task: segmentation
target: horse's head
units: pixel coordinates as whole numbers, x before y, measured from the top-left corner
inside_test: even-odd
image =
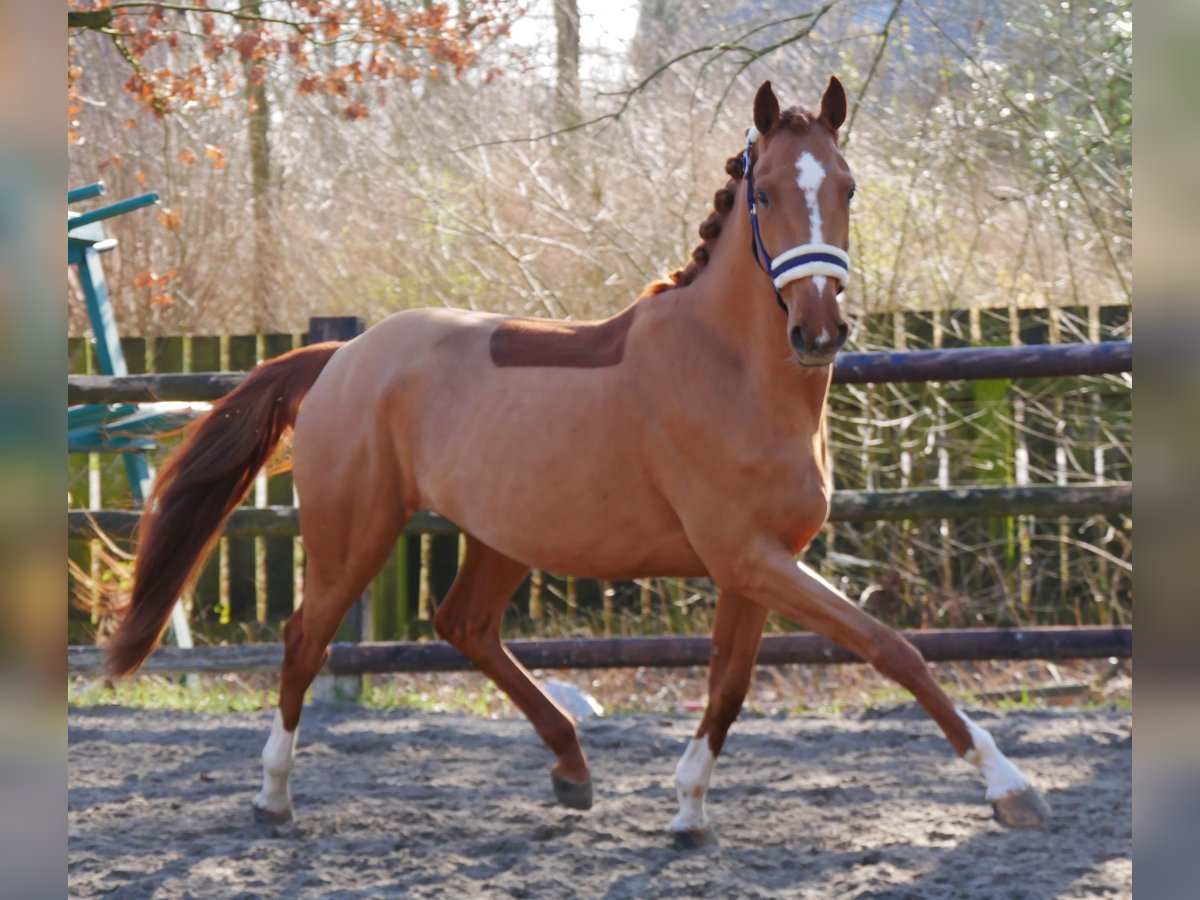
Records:
[[[846,117],[846,94],[838,78],[831,78],[817,115],[796,108],[782,112],[769,81],[758,89],[754,105],[754,126],[749,132],[742,164],[756,260],[773,282],[776,294],[787,315],[787,336],[799,363],[809,366],[828,365],[847,338],[848,328],[839,308],[838,297],[849,276],[849,206],[855,182],[838,146],[838,130]]]

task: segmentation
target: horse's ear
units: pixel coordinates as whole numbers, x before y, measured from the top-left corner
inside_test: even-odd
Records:
[[[847,99],[845,90],[839,79],[835,76],[831,76],[829,83],[821,101],[820,120],[836,132],[845,121],[847,112]]]
[[[771,131],[779,121],[780,115],[780,107],[769,80],[762,83],[757,92],[754,103],[754,120],[755,126],[759,133],[764,135]]]

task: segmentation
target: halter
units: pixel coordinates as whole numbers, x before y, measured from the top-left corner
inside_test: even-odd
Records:
[[[777,303],[783,311],[788,312],[780,291],[789,282],[812,276],[827,276],[838,280],[838,294],[842,292],[849,277],[850,258],[847,252],[838,247],[823,243],[809,243],[796,246],[772,259],[766,249],[761,237],[754,190],[752,147],[759,135],[758,129],[752,127],[746,139],[746,147],[742,155],[743,169],[745,174],[747,206],[752,224],[752,249],[756,262],[771,279]]]

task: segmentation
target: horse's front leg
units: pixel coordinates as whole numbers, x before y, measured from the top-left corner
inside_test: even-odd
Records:
[[[767,608],[857,654],[883,674],[911,692],[941,728],[957,753],[980,771],[986,783],[986,799],[992,803],[997,820],[1008,827],[1039,828],[1049,820],[1050,810],[1023,773],[1000,752],[990,734],[960,711],[936,683],[919,651],[898,633],[870,617],[808,566],[796,562],[784,547],[763,540],[739,553],[737,557],[709,567],[720,588],[727,584],[740,595],[753,598]]]
[[[716,841],[704,809],[709,780],[729,729],[739,713],[750,684],[763,628],[769,610],[759,604],[727,591],[722,591],[718,599],[710,655],[709,693],[706,711],[674,773],[680,810],[668,827],[677,845],[683,847],[701,846]]]

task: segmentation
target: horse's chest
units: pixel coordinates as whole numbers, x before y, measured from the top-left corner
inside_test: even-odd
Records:
[[[824,458],[824,445],[815,446],[812,442],[796,443],[780,442],[768,450],[744,454],[739,469],[742,482],[739,488],[739,495],[743,501],[756,507],[755,520],[797,551],[808,543],[824,523],[828,515],[831,490]]]
[[[730,463],[749,478],[771,482],[782,489],[789,485],[798,490],[804,490],[815,476],[823,477],[826,451],[822,434],[815,429],[774,427],[769,423],[760,422],[733,433],[726,432],[726,450]]]

